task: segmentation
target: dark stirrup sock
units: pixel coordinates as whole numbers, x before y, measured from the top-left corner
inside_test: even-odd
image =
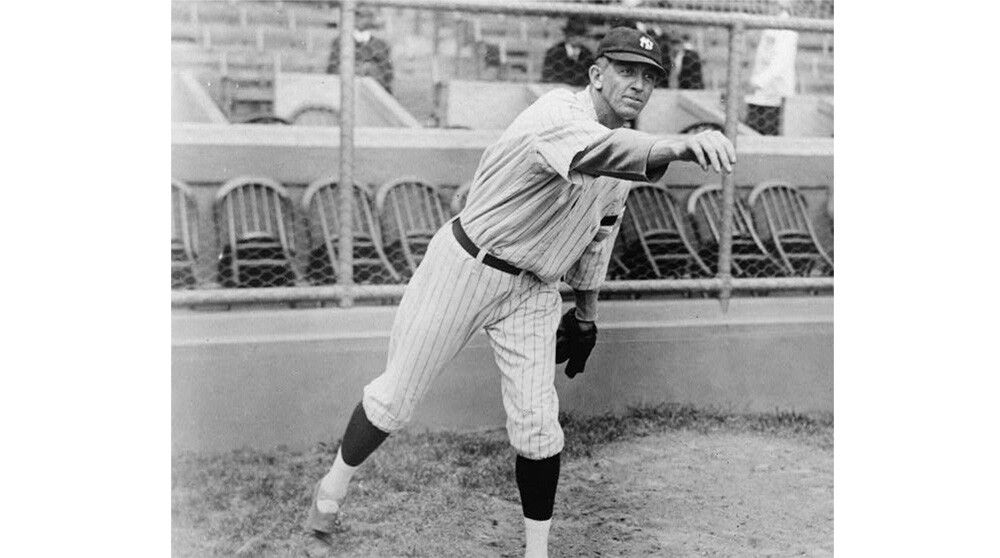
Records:
[[[517,455],[515,469],[515,475],[521,499],[524,517],[538,521],[550,520],[552,516],[560,468],[560,454],[555,455],[541,460],[533,460]]]
[[[388,434],[374,426],[366,416],[362,403],[358,402],[345,431],[340,449],[341,455],[344,463],[352,467],[358,466],[387,438]]]

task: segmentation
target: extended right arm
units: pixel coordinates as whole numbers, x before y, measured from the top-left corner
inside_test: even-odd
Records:
[[[619,129],[613,131],[604,138],[588,146],[577,154],[571,167],[573,170],[589,174],[643,182],[657,182],[671,162],[678,161],[696,162],[706,171],[710,165],[716,172],[732,172],[732,166],[736,161],[735,149],[730,141],[718,131],[709,131],[677,139],[657,138],[648,134],[627,129]]]

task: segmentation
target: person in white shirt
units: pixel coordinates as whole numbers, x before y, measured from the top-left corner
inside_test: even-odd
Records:
[[[782,115],[785,98],[795,94],[796,86],[795,62],[797,51],[798,32],[791,30],[767,29],[762,32],[756,51],[750,83],[751,91],[745,100],[747,104],[746,124],[764,135],[780,135],[782,127]],[[789,18],[792,0],[780,0],[778,4],[780,11],[779,18]]]

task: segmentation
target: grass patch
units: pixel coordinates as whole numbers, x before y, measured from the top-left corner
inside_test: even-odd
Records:
[[[241,450],[217,454],[177,453],[172,459],[172,555],[181,557],[250,556],[284,556],[294,535],[299,533],[314,482],[323,476],[335,458],[339,441],[322,443],[304,452],[279,448],[271,451]],[[503,430],[466,434],[444,432],[411,434],[405,431],[392,435],[358,472],[351,488],[352,515],[362,521],[390,521],[402,501],[428,491],[460,496],[463,492],[485,494],[515,503],[519,501],[514,480],[514,455]],[[560,417],[567,441],[563,456],[566,461],[589,456],[607,444],[672,430],[692,430],[703,433],[738,432],[791,438],[826,449],[833,448],[833,413],[813,415],[781,411],[770,413],[742,414],[676,405],[636,408],[624,414],[587,417],[564,413]]]

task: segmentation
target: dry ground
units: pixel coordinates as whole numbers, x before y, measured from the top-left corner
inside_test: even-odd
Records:
[[[567,440],[550,543],[550,557],[833,556],[833,417],[814,418],[791,414],[730,416],[685,409],[636,410],[630,417],[564,420]],[[476,434],[403,434],[392,437],[359,471],[344,514],[351,531],[337,539],[339,557],[483,556],[516,557],[522,554],[520,505],[513,479],[513,458],[501,431]],[[218,456],[177,455],[174,460],[173,507],[173,556],[294,556],[299,523],[303,520],[310,487],[332,461],[336,444],[324,444],[309,453],[244,451]]]

